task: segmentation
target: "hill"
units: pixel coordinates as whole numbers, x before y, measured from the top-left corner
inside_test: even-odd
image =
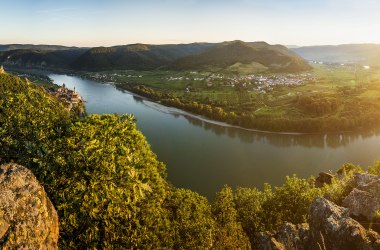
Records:
[[[58,49],[54,50],[38,49],[33,48],[31,49],[23,49],[9,50],[0,52],[0,63],[6,66],[11,66],[31,68],[56,69],[66,69],[70,68],[70,64],[87,50],[86,48],[76,48]]]
[[[6,51],[22,49],[29,50],[67,50],[78,49],[78,47],[71,46],[71,47],[64,46],[58,45],[43,45],[25,44],[9,44],[1,45],[0,43],[0,51]]]
[[[347,44],[345,45],[338,45],[334,46],[330,45],[322,46],[310,46],[304,47],[294,48],[290,49],[300,56],[308,60],[316,61],[320,61],[330,63],[357,63],[374,66],[380,66],[380,44]]]
[[[198,69],[225,69],[229,71],[239,73],[260,71],[285,72],[296,72],[310,69],[306,62],[297,55],[282,45],[270,45],[264,42],[245,43],[240,41],[233,42],[212,43],[171,44],[163,45],[136,44],[107,47],[81,48],[50,45],[20,45],[16,44],[6,45],[0,45],[0,63],[6,66],[36,68],[46,68],[50,69],[82,71],[100,71],[117,69],[124,70],[152,70],[160,68],[165,68],[177,70]]]
[[[177,70],[199,69],[208,70],[220,70],[227,69],[239,63],[245,65],[255,65],[252,67],[264,68],[272,72],[297,72],[311,69],[311,67],[300,57],[285,47],[280,45],[270,45],[264,42],[260,42],[248,43],[240,41],[235,41],[231,42],[225,42],[211,48],[201,53],[192,55],[179,59],[170,65],[169,68]]]
[[[109,47],[98,47],[90,49],[71,64],[72,68],[76,70],[87,70],[94,71],[116,69],[152,70],[166,65],[182,57],[201,52],[214,45],[213,44],[203,43],[195,43],[191,44],[165,45],[134,44],[130,45]]]

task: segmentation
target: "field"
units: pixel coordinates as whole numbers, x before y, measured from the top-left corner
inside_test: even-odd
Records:
[[[91,73],[84,73],[83,77],[109,82],[113,82],[119,87],[127,89],[149,97],[157,101],[161,101],[167,105],[174,106],[215,119],[246,127],[272,131],[311,132],[323,132],[327,131],[338,132],[364,129],[377,125],[380,108],[380,70],[356,65],[335,65],[313,64],[313,70],[308,72],[295,74],[244,73],[234,74],[229,71],[212,72],[184,71],[111,71]]]

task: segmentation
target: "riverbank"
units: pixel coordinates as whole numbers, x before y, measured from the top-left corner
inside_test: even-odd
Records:
[[[78,73],[81,77],[97,81],[114,83],[117,88],[129,91],[169,107],[174,107],[210,120],[225,123],[232,126],[255,131],[274,132],[295,134],[312,133],[343,133],[368,130],[380,125],[380,104],[377,100],[380,95],[380,88],[376,85],[377,74],[371,73],[374,78],[371,83],[361,84],[347,84],[351,72],[347,70],[335,73],[334,77],[340,77],[331,84],[332,75],[324,79],[329,71],[325,69],[316,68],[313,74],[317,77],[316,81],[287,86],[278,84],[271,77],[278,79],[286,78],[286,76],[266,76],[262,78],[269,83],[277,84],[259,92],[253,89],[261,87],[254,84],[248,85],[245,81],[252,78],[256,82],[256,77],[244,76],[237,78],[238,83],[232,86],[224,84],[225,80],[235,79],[231,76],[217,75],[205,72],[129,71],[87,72]]]
[[[252,186],[261,187],[263,182],[278,185],[283,184],[283,176],[295,173],[301,177],[307,177],[319,172],[326,172],[339,166],[346,162],[367,166],[379,157],[380,134],[376,132],[339,134],[302,134],[298,135],[269,133],[262,133],[210,124],[188,116],[172,114],[178,111],[146,101],[127,91],[123,93],[110,84],[103,84],[97,81],[87,80],[73,76],[52,74],[48,76],[59,86],[65,83],[67,87],[78,91],[86,101],[86,109],[89,115],[94,114],[134,114],[138,129],[142,131],[159,160],[166,163],[169,181],[178,187],[189,188],[198,192],[212,199],[217,191],[226,183],[233,187],[242,186]],[[158,111],[158,107],[166,112]],[[153,104],[155,108],[147,107]]]
[[[79,72],[53,71],[61,74],[65,74],[112,84],[116,87],[147,98],[151,101],[170,107],[178,108],[194,118],[225,127],[231,127],[251,131],[267,133],[292,134],[316,134],[362,132],[380,126],[380,104],[377,99],[380,98],[380,89],[376,83],[355,85],[344,85],[343,80],[349,78],[349,71],[336,73],[341,79],[333,85],[325,79],[321,82],[321,77],[328,71],[316,68],[314,74],[318,76],[318,83],[287,87],[281,86],[272,88],[271,92],[256,94],[252,92],[246,87],[238,86],[234,88],[217,86],[217,84],[207,83],[207,87],[199,87],[203,84],[183,83],[179,80],[172,79],[182,78],[181,74],[188,74],[196,80],[194,73],[178,72],[177,73],[156,71],[152,72],[144,71],[131,71],[91,72]],[[49,71],[34,70],[34,72],[47,75]],[[172,74],[177,74],[175,78]]]

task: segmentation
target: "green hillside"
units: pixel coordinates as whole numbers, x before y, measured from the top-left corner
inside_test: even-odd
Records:
[[[202,53],[191,55],[187,57],[178,59],[177,61],[170,65],[170,69],[183,70],[195,69],[198,70],[222,70],[238,63],[248,65],[254,63],[259,65],[259,68],[266,67],[272,72],[296,72],[310,70],[311,68],[304,60],[283,46],[275,45],[270,45],[264,42],[248,43],[240,41],[235,41],[233,42],[226,42],[207,50]]]
[[[264,42],[245,43],[240,41],[233,42],[213,43],[172,44],[164,45],[135,44],[109,47],[79,48],[49,45],[0,45],[0,64],[10,67],[44,68],[55,70],[92,71],[117,70],[138,70],[171,69],[180,70],[195,69],[214,70],[225,69],[232,72],[260,72],[264,69],[273,72],[296,72],[310,69],[306,62],[288,49],[280,45],[270,45]]]
[[[203,51],[214,44],[200,43],[195,43],[193,44],[163,45],[157,45],[135,44],[122,46],[108,47],[99,47],[90,49],[71,64],[72,68],[76,70],[86,70],[93,71],[117,69],[152,70],[167,65],[179,58]]]
[[[0,52],[0,64],[12,67],[30,68],[51,69],[69,69],[72,62],[86,51],[88,50],[84,48],[77,48],[73,49],[61,49],[57,50],[35,49],[21,49],[11,50]]]

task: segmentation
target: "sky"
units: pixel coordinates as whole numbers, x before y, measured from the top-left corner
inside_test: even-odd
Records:
[[[296,45],[302,46],[315,45],[358,43],[380,43],[380,0],[100,0],[0,0],[0,44],[20,43],[43,44],[54,44],[74,46],[109,46],[135,43],[164,44],[202,42],[218,42],[236,40],[251,41],[265,41],[271,44]]]

